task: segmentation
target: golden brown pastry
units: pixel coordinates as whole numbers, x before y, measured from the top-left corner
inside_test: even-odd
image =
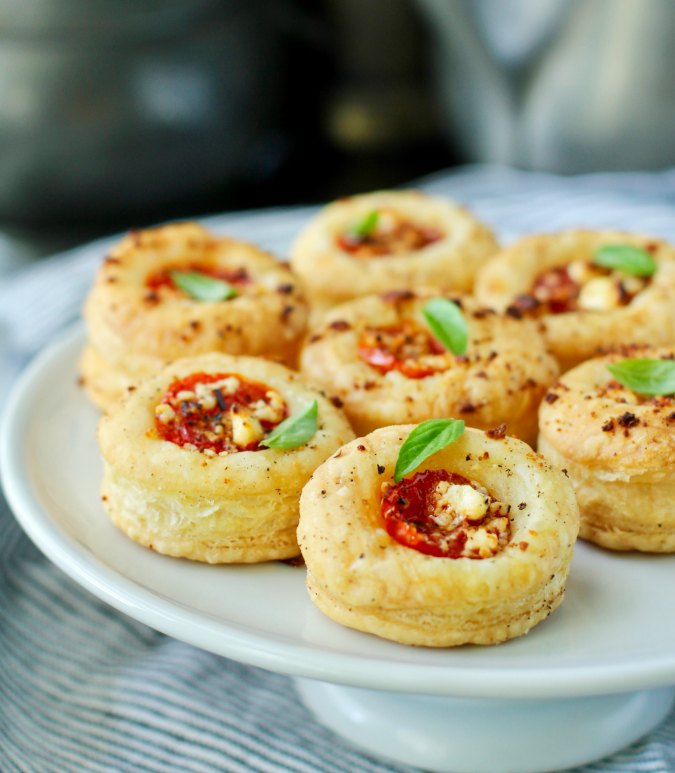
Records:
[[[672,360],[675,356],[675,347],[660,348],[631,347],[586,362],[567,372],[546,396],[540,410],[539,450],[553,463],[565,468],[574,487],[580,508],[582,537],[610,549],[661,552],[675,552],[675,399],[672,394],[665,396],[642,395],[620,384],[607,369],[608,364],[636,358]]]
[[[340,199],[323,208],[308,224],[297,238],[291,250],[291,265],[304,283],[312,306],[322,310],[346,300],[368,294],[424,285],[470,292],[477,271],[499,247],[490,229],[456,204],[415,191],[382,191]]]
[[[80,366],[85,389],[98,407],[105,408],[145,377],[155,373],[167,362],[181,357],[214,351],[262,356],[294,365],[300,340],[306,326],[307,308],[297,283],[288,268],[254,246],[224,237],[215,237],[195,223],[182,223],[131,233],[112,250],[101,266],[85,306],[88,340]],[[176,272],[197,272],[208,279],[225,281],[235,295],[219,301],[197,300],[179,287],[173,279]]]
[[[399,450],[413,426],[386,427],[349,443],[320,466],[302,492],[298,538],[307,567],[307,585],[311,598],[321,611],[338,623],[402,643],[434,647],[468,644],[494,644],[524,634],[550,614],[562,601],[578,527],[578,510],[568,478],[521,442],[512,438],[492,439],[480,430],[466,429],[463,437],[431,456],[397,485],[392,480]]]
[[[675,341],[675,249],[666,242],[647,236],[616,231],[572,231],[531,236],[519,240],[492,258],[480,271],[476,279],[475,295],[482,303],[501,309],[507,309],[516,316],[533,316],[540,319],[547,343],[564,371],[614,345],[630,343],[667,344]],[[655,263],[656,272],[651,276],[637,275],[597,265],[593,261],[601,248],[626,246],[641,248]]]
[[[100,420],[98,438],[104,461],[102,500],[110,519],[132,539],[161,553],[212,563],[253,562],[292,557],[298,554],[296,535],[299,493],[317,466],[338,447],[354,436],[345,418],[326,398],[304,384],[298,375],[281,365],[257,358],[235,357],[216,353],[178,360],[147,381]],[[296,448],[263,447],[279,423],[312,408],[316,400],[316,430]]]
[[[328,312],[323,325],[311,335],[301,354],[301,370],[309,378],[324,388],[342,406],[357,434],[364,434],[376,428],[392,424],[415,423],[434,417],[457,416],[471,426],[486,429],[506,423],[506,432],[534,445],[537,433],[537,409],[542,396],[558,374],[557,362],[547,351],[534,321],[516,319],[480,307],[469,297],[459,298],[468,328],[468,347],[464,355],[453,355],[433,336],[424,319],[423,310],[427,302],[439,294],[433,290],[417,290],[364,297],[338,306]]]

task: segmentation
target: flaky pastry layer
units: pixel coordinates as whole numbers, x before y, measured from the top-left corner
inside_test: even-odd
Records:
[[[562,600],[579,524],[578,508],[568,478],[520,441],[510,438],[490,439],[481,431],[468,428],[459,440],[426,460],[420,469],[447,469],[482,484],[496,499],[511,505],[511,542],[493,557],[483,559],[434,557],[397,543],[386,531],[380,513],[382,483],[392,479],[399,448],[413,427],[409,425],[379,429],[346,445],[320,466],[302,492],[298,540],[307,566],[309,594],[323,613],[344,625],[403,643],[439,647],[469,643],[494,644],[525,633],[550,614]]]
[[[549,347],[558,360],[563,371],[616,345],[629,343],[666,344],[675,342],[675,249],[670,244],[649,236],[619,231],[570,230],[558,233],[526,236],[501,251],[482,267],[476,278],[475,294],[480,302],[498,309],[506,309],[519,294],[527,294],[537,276],[547,269],[566,265],[576,260],[591,260],[597,248],[607,245],[633,245],[644,249],[648,247],[657,264],[657,270],[646,288],[637,294],[627,305],[604,311],[580,310],[557,314],[548,314],[542,317],[543,332]]]
[[[326,206],[310,221],[297,238],[291,249],[291,265],[302,280],[311,303],[322,309],[358,296],[406,287],[429,285],[461,291],[471,291],[476,271],[499,248],[492,231],[457,204],[413,191],[384,191],[343,198]],[[383,208],[390,208],[419,225],[440,229],[444,235],[441,239],[421,249],[394,256],[380,256],[368,259],[356,259],[338,246],[337,239],[371,212]]]
[[[259,356],[293,365],[307,321],[307,307],[298,283],[289,268],[255,246],[225,237],[215,237],[196,223],[181,223],[131,233],[113,248],[100,267],[84,308],[89,350],[82,358],[80,369],[85,388],[95,403],[104,408],[123,393],[114,384],[136,384],[145,377],[154,374],[164,364],[175,359],[214,351]],[[194,263],[222,270],[245,269],[250,281],[242,287],[236,297],[220,302],[199,301],[179,293],[171,295],[150,292],[145,278],[165,268],[188,267]]]
[[[536,441],[538,405],[547,388],[558,375],[557,362],[547,351],[536,323],[485,310],[469,297],[458,298],[470,331],[466,356],[453,357],[449,369],[420,378],[410,378],[395,370],[382,374],[358,355],[359,340],[364,328],[398,326],[403,320],[411,319],[428,331],[421,311],[428,299],[440,296],[436,290],[420,290],[365,297],[337,306],[328,313],[323,324],[307,340],[300,357],[302,372],[341,403],[357,434],[364,434],[382,426],[414,422],[450,416],[463,419],[470,426],[488,430],[505,422],[507,432],[532,444]]]
[[[610,549],[661,552],[675,552],[675,401],[640,397],[615,382],[606,365],[628,357],[641,358],[675,357],[674,348],[625,347],[616,353],[588,361],[567,372],[552,388],[539,409],[539,450],[556,465],[566,468],[576,493],[581,513],[581,536]]]
[[[97,438],[105,464],[101,498],[109,515],[131,538],[162,553],[208,562],[248,562],[290,557],[298,553],[295,532],[300,491],[316,467],[338,447],[354,436],[346,419],[326,398],[306,385],[297,374],[280,365],[256,358],[211,354],[176,361],[141,386],[100,420]],[[318,400],[318,431],[307,444],[290,450],[265,449],[212,456],[162,439],[155,430],[155,408],[174,379],[198,373],[234,373],[269,386],[283,395],[291,414],[307,407],[312,400]]]

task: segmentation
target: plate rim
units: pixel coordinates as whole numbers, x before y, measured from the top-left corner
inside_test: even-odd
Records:
[[[59,528],[40,504],[32,490],[28,470],[23,465],[28,410],[31,394],[41,387],[43,375],[73,355],[84,340],[83,323],[78,322],[65,330],[32,360],[16,381],[5,406],[0,424],[0,479],[10,508],[23,530],[46,557],[68,576],[99,599],[121,612],[158,631],[213,653],[275,672],[353,686],[387,691],[475,698],[558,698],[605,694],[675,685],[675,646],[672,655],[647,660],[593,665],[527,669],[507,667],[485,669],[452,665],[398,663],[394,674],[390,663],[370,656],[325,651],[319,655],[315,646],[292,643],[251,631],[240,625],[214,621],[208,615],[187,607],[182,602],[168,600],[107,565],[94,553]]]

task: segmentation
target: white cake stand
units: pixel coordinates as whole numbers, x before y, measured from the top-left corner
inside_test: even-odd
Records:
[[[162,632],[218,654],[295,677],[300,696],[322,722],[357,745],[377,755],[428,770],[461,773],[532,773],[576,766],[603,757],[639,739],[666,716],[675,698],[675,606],[670,590],[675,586],[675,556],[614,555],[586,545],[578,546],[563,607],[526,636],[499,646],[431,650],[401,646],[338,626],[313,608],[304,590],[304,571],[281,563],[257,566],[213,567],[160,556],[131,542],[108,522],[97,496],[101,467],[94,436],[97,415],[76,385],[76,362],[83,333],[76,329],[42,354],[27,371],[7,405],[0,441],[0,466],[7,497],[22,526],[39,548],[72,578],[110,605]]]

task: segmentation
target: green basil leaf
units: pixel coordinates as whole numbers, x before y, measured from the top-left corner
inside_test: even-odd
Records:
[[[370,235],[376,228],[379,220],[379,214],[377,210],[373,210],[368,213],[356,224],[351,228],[351,233],[355,238],[364,239]]]
[[[675,360],[651,359],[625,359],[616,363],[607,365],[607,369],[619,383],[637,393],[648,395],[669,395],[675,393]]]
[[[292,415],[280,423],[270,434],[267,438],[261,441],[259,444],[270,448],[287,449],[298,447],[304,445],[313,437],[317,430],[318,404],[315,399],[309,406],[302,411]]]
[[[458,305],[450,300],[442,298],[433,298],[426,303],[422,311],[426,321],[434,336],[447,350],[457,355],[465,354],[468,344],[468,329],[463,315]]]
[[[196,271],[185,272],[175,270],[170,272],[171,278],[176,286],[192,298],[196,300],[216,302],[231,299],[237,295],[236,289],[226,282]]]
[[[644,277],[652,276],[657,269],[657,265],[653,257],[646,251],[636,246],[619,244],[615,245],[604,245],[599,247],[596,252],[593,261],[596,265],[611,269],[617,269],[633,276]]]
[[[422,462],[435,453],[443,449],[456,440],[464,433],[465,424],[463,420],[447,419],[431,419],[420,424],[412,430],[400,448],[395,468],[394,479],[397,483],[409,473],[418,467]]]

